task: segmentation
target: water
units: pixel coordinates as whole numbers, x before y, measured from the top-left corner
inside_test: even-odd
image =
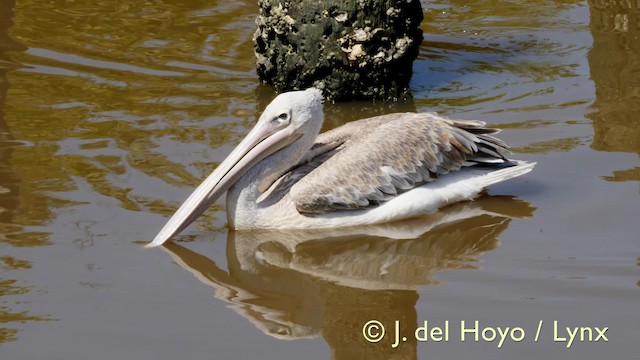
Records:
[[[350,120],[395,111],[435,111],[454,117],[484,120],[504,130],[500,136],[514,147],[514,157],[538,162],[535,171],[522,178],[494,186],[478,201],[450,209],[441,216],[474,215],[424,233],[431,224],[419,222],[381,229],[371,235],[227,233],[222,202],[164,251],[142,249],[181,202],[247,132],[273,95],[255,76],[251,37],[258,8],[252,0],[228,4],[200,1],[131,3],[1,0],[0,5],[0,358],[14,359],[314,358],[463,358],[492,358],[636,359],[640,291],[640,129],[637,118],[640,108],[640,10],[635,2],[597,1],[423,1],[425,40],[414,66],[413,99],[394,103],[327,104],[327,129]],[[460,340],[461,321],[484,328],[522,328],[525,338],[518,342]],[[560,327],[591,327],[593,341],[606,326],[608,342],[574,341],[571,346],[553,339],[553,321]],[[449,341],[416,342],[412,330],[426,321],[441,328],[449,320]],[[388,328],[385,340],[374,344],[363,341],[362,325],[375,318]],[[392,348],[396,319],[409,340]],[[542,319],[540,339],[533,341]]]

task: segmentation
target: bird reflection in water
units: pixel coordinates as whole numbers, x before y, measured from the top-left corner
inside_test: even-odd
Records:
[[[229,231],[227,245],[228,272],[222,269],[213,260],[170,241],[162,246],[181,267],[195,275],[201,282],[214,288],[216,297],[232,304],[232,308],[266,334],[279,339],[290,340],[322,336],[331,347],[334,359],[368,358],[416,358],[416,341],[410,337],[403,345],[392,349],[393,337],[390,333],[380,342],[371,345],[363,339],[362,326],[372,318],[390,326],[397,320],[402,324],[417,324],[416,306],[420,287],[438,284],[435,273],[450,269],[475,269],[478,255],[498,247],[498,237],[508,226],[512,218],[530,217],[535,209],[528,203],[505,196],[484,196],[476,201],[453,205],[431,216],[400,222],[356,229],[268,231]]]

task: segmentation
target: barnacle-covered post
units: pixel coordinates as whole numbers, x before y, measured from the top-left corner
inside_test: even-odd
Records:
[[[401,97],[407,93],[412,71],[412,64],[422,40],[422,32],[419,27],[423,14],[419,0],[304,0],[296,1],[274,0],[259,0],[260,14],[256,21],[257,27],[254,37],[258,74],[262,81],[272,85],[279,91],[302,89],[312,86],[322,89],[327,97],[338,100],[355,99],[389,99]]]

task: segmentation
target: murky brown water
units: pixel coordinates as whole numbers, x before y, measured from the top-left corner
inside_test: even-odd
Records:
[[[435,111],[463,118],[481,119],[505,129],[501,136],[515,147],[516,157],[539,162],[534,173],[497,186],[478,201],[450,208],[437,218],[372,229],[369,234],[327,233],[227,233],[222,204],[163,251],[142,249],[191,190],[239,141],[274,94],[256,79],[251,40],[257,8],[255,1],[119,2],[0,0],[0,359],[143,359],[418,358],[637,359],[640,285],[640,10],[634,1],[423,1],[425,38],[412,82],[414,100],[391,104],[350,103],[327,106],[327,128],[364,116],[404,110]],[[526,336],[520,343],[507,340],[499,350],[497,341],[460,341],[460,321],[480,321],[480,327],[521,327]],[[426,319],[432,327],[450,323],[449,342],[417,342],[412,335],[396,349],[392,348],[394,321],[399,320],[405,335]],[[607,327],[608,342],[553,342],[553,320],[560,326]],[[385,339],[375,345],[363,341],[362,326],[374,318],[388,327]],[[456,216],[458,221],[432,228],[434,224]],[[533,341],[540,320],[544,321],[538,342]]]

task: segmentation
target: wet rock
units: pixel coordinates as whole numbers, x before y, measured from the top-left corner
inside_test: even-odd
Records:
[[[260,14],[256,21],[257,27],[254,37],[258,74],[261,80],[272,85],[279,91],[302,89],[312,86],[322,89],[327,97],[338,100],[355,99],[384,99],[397,98],[406,94],[412,73],[412,64],[422,40],[422,31],[418,28],[423,17],[420,0],[343,0],[307,1],[259,0]]]

